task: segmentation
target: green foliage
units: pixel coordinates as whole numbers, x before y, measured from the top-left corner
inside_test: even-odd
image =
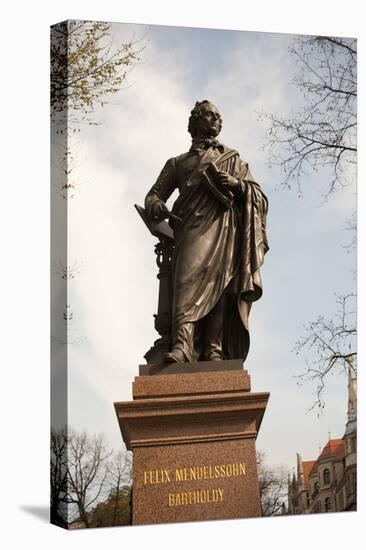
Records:
[[[131,508],[130,504],[131,494],[131,487],[125,486],[118,490],[112,490],[107,500],[98,504],[92,512],[90,526],[93,527],[103,527],[112,526],[131,525]]]
[[[70,428],[51,431],[51,521],[58,525],[67,526],[73,529],[112,525],[125,525],[130,523],[131,465],[132,458],[130,453],[123,451],[115,452],[104,444],[103,436],[74,431]]]
[[[51,117],[54,121],[58,114],[68,110],[80,114],[79,121],[91,123],[88,117],[98,106],[104,106],[106,97],[117,93],[125,81],[129,71],[139,59],[135,45],[132,41],[120,44],[114,49],[110,35],[110,24],[102,22],[74,21],[67,21],[53,27],[51,33],[51,88],[50,93]]]

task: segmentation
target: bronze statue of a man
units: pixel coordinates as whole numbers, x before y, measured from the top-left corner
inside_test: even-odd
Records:
[[[268,248],[265,225],[268,201],[251,174],[247,163],[240,159],[238,152],[219,143],[216,139],[222,128],[222,121],[219,111],[211,102],[206,100],[197,102],[190,115],[188,129],[192,137],[192,145],[188,152],[167,161],[156,182],[146,196],[145,203],[146,212],[152,220],[159,221],[168,218],[174,233],[174,249],[172,263],[173,304],[172,309],[172,350],[163,358],[167,362],[181,362],[202,360],[245,359],[249,349],[248,319],[251,303],[259,299],[262,294],[260,268]],[[180,194],[173,206],[171,216],[165,203],[176,188]]]

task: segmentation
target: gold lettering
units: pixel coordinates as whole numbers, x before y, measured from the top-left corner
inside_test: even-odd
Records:
[[[190,481],[214,479],[228,477],[236,477],[246,475],[246,466],[244,462],[240,463],[222,464],[195,466],[180,468],[175,470],[175,481]],[[167,470],[144,472],[144,483],[147,484],[166,483],[171,482],[171,475],[168,469]]]
[[[164,469],[166,470],[154,470],[144,471],[143,477],[144,485],[148,485],[149,484],[151,485],[165,483],[170,483],[171,479],[169,471],[169,470]]]
[[[178,468],[177,467],[173,473],[168,469],[154,470],[149,470],[143,471],[143,485],[153,485],[166,483],[170,483],[174,480],[178,482],[206,480],[235,477],[246,475],[246,465],[244,461],[240,463],[218,464],[201,465]]]
[[[195,504],[207,504],[216,503],[223,500],[223,489],[219,488],[215,488],[213,489],[203,489],[196,491],[189,491],[178,493],[168,493],[168,505],[169,507],[190,505]]]
[[[177,481],[183,481],[183,475],[184,477],[183,470],[183,469],[178,470],[177,468],[175,471],[176,482]]]

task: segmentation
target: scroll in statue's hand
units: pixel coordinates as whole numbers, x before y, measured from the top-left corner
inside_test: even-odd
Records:
[[[218,174],[218,179],[221,184],[226,186],[230,188],[232,190],[238,189],[239,187],[239,182],[237,178],[233,177],[229,174],[227,172],[221,171]]]

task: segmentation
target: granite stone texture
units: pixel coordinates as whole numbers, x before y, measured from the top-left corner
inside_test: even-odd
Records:
[[[220,371],[210,370],[178,374],[157,374],[137,377],[133,385],[133,401],[114,403],[123,439],[128,449],[133,450],[133,524],[147,524],[201,520],[255,517],[261,515],[256,463],[255,442],[269,397],[268,393],[250,393],[250,377],[246,371],[227,368]]]
[[[168,363],[156,365],[153,364],[139,365],[139,376],[154,375],[178,374],[180,373],[189,374],[201,372],[212,372],[219,371],[219,372],[231,370],[242,371],[243,369],[243,361],[240,359],[233,359],[235,360],[215,361],[206,361],[178,363]]]
[[[198,372],[194,374],[171,374],[156,376],[143,376],[137,377],[133,383],[133,399],[148,397],[169,396],[179,395],[219,393],[226,392],[230,393],[246,391],[250,391],[250,378],[246,371],[242,371],[214,372]]]
[[[254,438],[239,440],[164,446],[159,448],[153,447],[138,447],[134,452],[133,524],[152,524],[204,520],[256,517],[261,516]],[[240,475],[233,475],[233,465],[245,464],[245,473],[237,467],[234,472],[238,471]],[[214,477],[222,474],[220,466],[224,466],[225,477]],[[226,465],[232,465],[230,470]]]

